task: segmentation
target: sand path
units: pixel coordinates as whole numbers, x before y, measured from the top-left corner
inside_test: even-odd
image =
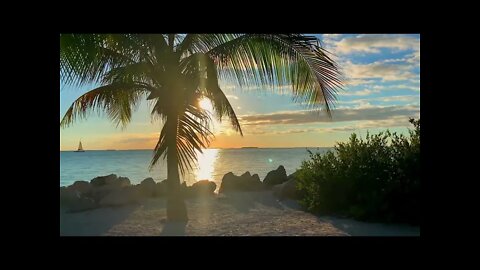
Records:
[[[342,219],[330,217],[318,217],[309,213],[302,211],[295,201],[278,201],[271,193],[272,192],[241,192],[207,198],[195,198],[187,200],[187,205],[190,219],[187,224],[175,223],[166,223],[165,202],[164,198],[147,199],[135,205],[113,208],[103,208],[77,213],[60,213],[60,235],[89,236],[151,236],[174,235],[201,236],[404,236],[410,236],[420,235],[419,228],[403,225],[390,225],[360,222],[348,219]]]

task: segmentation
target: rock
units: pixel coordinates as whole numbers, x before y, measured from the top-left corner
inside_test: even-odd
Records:
[[[247,179],[251,177],[251,175],[249,171],[246,172],[239,177],[246,179]]]
[[[192,196],[201,196],[214,195],[214,192],[216,188],[216,184],[212,181],[206,180],[200,180],[188,188],[189,189],[188,193]]]
[[[141,198],[142,194],[141,193],[141,189],[136,186],[128,186],[130,187],[125,187],[123,188],[110,193],[100,200],[100,206],[104,207],[109,206],[120,206],[134,203],[138,202]]]
[[[144,185],[149,185],[156,184],[153,178],[150,177],[145,179],[139,184]]]
[[[222,193],[227,191],[231,191],[237,189],[238,189],[236,182],[237,176],[235,176],[232,172],[228,172],[230,173],[225,174],[222,179],[221,184],[219,191],[219,193]]]
[[[164,179],[164,181],[156,183],[154,190],[154,196],[157,197],[165,196],[166,194],[167,189],[167,185],[165,181]]]
[[[85,195],[91,192],[92,188],[91,184],[89,182],[85,181],[76,181],[71,185],[66,188],[74,192],[78,192],[82,195]]]
[[[66,188],[67,187],[60,187],[60,203],[61,207],[70,205],[71,203],[80,198],[80,194],[78,191]]]
[[[232,191],[251,191],[262,190],[264,187],[257,174],[255,174],[252,177],[248,171],[240,176],[235,175],[231,172],[225,174],[222,180],[221,187],[220,185],[219,193],[227,192]]]
[[[265,185],[270,187],[276,185],[281,184],[287,181],[287,175],[284,167],[282,166],[284,165],[280,165],[276,170],[273,170],[268,173],[263,182]]]
[[[298,170],[293,173],[289,175],[288,174],[287,180],[296,179],[297,174],[298,176],[299,170]]]
[[[109,174],[111,175],[104,176],[100,176],[96,177],[90,181],[91,185],[95,187],[97,187],[109,184],[113,182],[117,179],[117,176],[114,174]]]
[[[273,194],[280,199],[287,199],[285,198],[292,199],[298,199],[299,197],[298,191],[297,191],[296,187],[296,183],[295,179],[291,179],[281,184],[273,186]]]
[[[117,182],[120,187],[126,187],[131,185],[131,183],[129,179],[130,178],[124,177],[118,177]]]
[[[273,194],[280,199],[298,199],[302,197],[302,194],[297,190],[296,186],[297,180],[296,176],[298,172],[297,170],[296,172],[288,176],[288,180],[284,183],[273,186]]]
[[[84,211],[97,208],[98,206],[92,198],[85,197],[81,197],[71,203],[68,207],[68,212],[77,212]]]
[[[130,181],[127,177],[118,177],[114,174],[104,176],[100,176],[95,178],[90,181],[92,188],[90,196],[98,203],[106,196],[110,193],[118,190],[125,187],[131,186]]]
[[[147,197],[151,197],[155,196],[156,188],[156,184],[153,178],[146,178],[138,185],[142,196]]]

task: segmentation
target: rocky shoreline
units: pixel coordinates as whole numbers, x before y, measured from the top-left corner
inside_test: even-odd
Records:
[[[140,184],[132,185],[128,178],[112,174],[104,176],[99,176],[89,181],[76,181],[72,185],[65,187],[60,187],[60,207],[68,213],[80,212],[104,207],[121,206],[134,204],[144,199],[165,197],[167,189],[166,179],[157,183],[151,178],[144,179]],[[262,182],[257,174],[251,175],[249,171],[239,176],[229,172],[223,176],[219,190],[219,194],[243,191],[260,191],[273,190],[273,194],[280,199],[296,199],[299,195],[295,188],[295,173],[287,176],[285,169],[281,164],[277,169],[269,172]],[[186,198],[211,196],[214,196],[217,186],[215,182],[207,180],[201,180],[188,187],[183,181],[182,188],[182,192]]]

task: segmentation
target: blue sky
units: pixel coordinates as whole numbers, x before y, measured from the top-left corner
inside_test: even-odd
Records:
[[[226,123],[215,125],[216,138],[210,147],[240,147],[244,146],[275,147],[331,146],[336,142],[347,140],[352,131],[364,136],[367,130],[374,133],[387,129],[401,133],[406,133],[409,126],[408,117],[418,118],[420,111],[420,36],[415,34],[329,34],[327,35],[316,35],[340,66],[345,78],[345,89],[337,96],[338,100],[334,107],[332,120],[327,119],[323,113],[316,116],[306,111],[302,105],[294,103],[290,94],[281,95],[261,88],[242,89],[224,82],[220,83],[241,121],[244,133],[244,138],[232,131]],[[133,115],[132,121],[124,130],[117,128],[105,116],[92,113],[86,121],[80,120],[70,127],[60,130],[60,150],[74,150],[81,138],[86,149],[153,149],[161,128],[160,123],[151,121],[148,105],[145,101]],[[74,100],[87,91],[92,89],[94,85],[77,88],[60,85],[60,119]]]

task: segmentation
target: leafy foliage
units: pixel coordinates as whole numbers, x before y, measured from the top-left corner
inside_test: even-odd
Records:
[[[367,134],[365,141],[353,133],[347,143],[338,143],[333,150],[323,154],[310,152],[310,160],[304,161],[298,175],[298,188],[304,195],[301,203],[312,212],[327,214],[339,214],[363,220],[420,223],[420,120],[409,119],[415,128],[409,131],[409,136],[393,134],[388,131],[373,135]]]

